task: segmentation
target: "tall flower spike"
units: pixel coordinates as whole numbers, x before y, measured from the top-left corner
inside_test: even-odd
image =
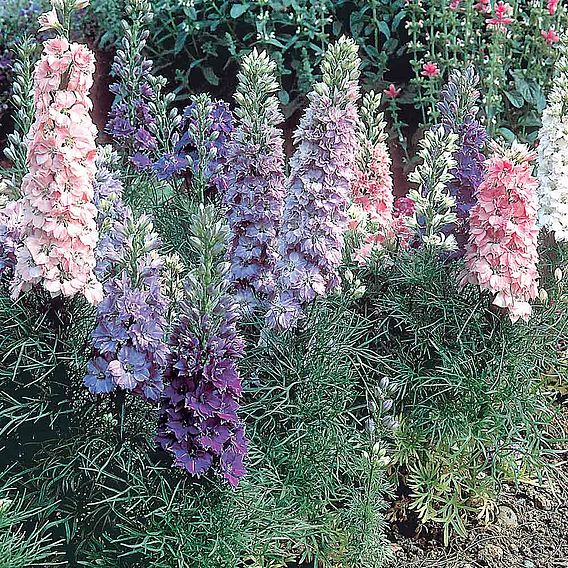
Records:
[[[230,263],[229,279],[239,298],[250,307],[254,306],[259,298],[272,296],[275,288],[274,270],[277,258],[277,235],[280,228],[285,190],[284,157],[282,131],[276,127],[284,121],[275,92],[279,89],[275,76],[276,65],[265,52],[259,53],[255,49],[243,58],[242,67],[238,77],[239,82],[235,96],[237,124],[232,138],[227,161],[228,182],[224,200],[226,206],[230,237],[227,257]]]
[[[212,101],[208,95],[200,94],[195,99],[193,103],[184,109],[180,130],[176,135],[179,139],[174,146],[173,151],[166,153],[157,162],[153,164],[152,168],[158,179],[163,180],[182,174],[185,178],[186,184],[201,194],[213,192],[222,194],[227,189],[227,182],[225,173],[227,156],[230,136],[233,130],[233,116],[226,102]]]
[[[150,1],[146,0],[127,0],[125,9],[127,17],[122,23],[124,34],[112,66],[112,73],[116,79],[109,89],[115,95],[106,129],[113,138],[119,151],[127,155],[131,164],[138,170],[147,170],[157,158],[171,150],[170,146],[174,143],[181,118],[171,104],[175,98],[174,93],[163,94],[166,78],[153,74],[153,62],[144,56],[144,52],[149,32],[148,27],[153,18]]]
[[[393,224],[393,182],[390,168],[391,160],[386,142],[384,115],[379,112],[382,97],[372,91],[363,95],[357,132],[359,150],[353,185],[353,205],[350,211],[357,221],[352,223],[363,238],[362,245],[355,251],[354,256],[358,261],[364,263],[374,249],[382,247],[386,241],[397,236],[392,234]]]
[[[536,225],[537,211],[536,187],[538,182],[532,175],[534,157],[525,146],[514,143],[511,149],[504,150],[495,145],[494,154],[487,162],[486,174],[476,193],[477,202],[470,212],[470,237],[466,248],[465,269],[461,284],[472,283],[493,294],[493,304],[507,310],[512,321],[529,318],[532,310],[529,302],[535,298],[538,290],[538,275],[537,270],[538,254],[537,249],[538,229]]]
[[[456,163],[453,157],[456,150],[457,136],[453,133],[447,133],[443,128],[437,127],[427,131],[420,143],[420,149],[417,155],[423,160],[409,176],[409,181],[416,184],[419,188],[410,190],[408,195],[415,203],[415,214],[409,221],[410,226],[415,229],[419,238],[426,249],[432,252],[450,252],[456,249],[456,238],[451,234],[445,236],[444,231],[448,225],[456,222],[455,205],[455,198],[448,193],[447,186],[453,176],[451,172],[455,167]]]
[[[543,112],[538,151],[538,178],[540,182],[538,193],[540,204],[538,215],[539,225],[553,231],[557,241],[568,241],[568,40],[564,39],[561,48],[561,54],[556,64],[552,89],[548,98],[548,103]]]
[[[455,70],[451,73],[448,83],[441,91],[441,99],[438,104],[442,125],[446,132],[451,132],[457,135],[457,148],[453,155],[456,165],[451,171],[453,177],[448,184],[448,190],[456,201],[457,223],[450,228],[456,238],[458,249],[453,256],[458,257],[463,255],[469,232],[469,224],[468,219],[469,211],[474,203],[474,194],[483,178],[485,156],[482,151],[487,139],[487,131],[477,118],[479,93],[477,89],[479,78],[473,67],[470,66],[463,71]]]
[[[139,395],[150,401],[158,401],[163,388],[163,375],[166,364],[167,347],[164,341],[167,324],[165,318],[168,308],[168,304],[161,291],[161,276],[162,260],[157,252],[161,243],[148,217],[143,216],[135,220],[128,208],[124,208],[121,220],[115,220],[109,233],[101,242],[106,261],[100,268],[106,279],[104,286],[105,297],[97,309],[97,324],[92,336],[93,356],[88,365],[84,383],[93,394],[109,393],[117,387]],[[99,200],[104,201],[105,197],[102,192]]]
[[[96,129],[89,115],[92,105],[88,95],[95,67],[93,54],[84,46],[59,38],[45,42],[43,55],[34,72],[34,96],[35,119],[29,138],[28,154],[29,170],[22,182],[22,244],[18,247],[12,296],[16,297],[40,283],[53,296],[73,296],[78,293],[84,294],[89,302],[96,304],[102,299],[102,290],[93,273],[95,262],[94,250],[98,237],[95,219],[97,212],[93,202],[93,181],[95,173]]]
[[[246,472],[242,461],[248,450],[244,427],[237,414],[241,392],[241,383],[236,361],[243,356],[244,345],[236,330],[238,315],[237,305],[227,292],[227,265],[224,261],[227,233],[213,206],[200,206],[193,220],[191,241],[197,260],[195,269],[188,277],[185,300],[180,304],[180,315],[171,337],[171,351],[166,374],[167,384],[162,399],[157,442],[175,457],[174,464],[195,476],[201,476],[213,466],[231,486],[236,486]]]
[[[276,271],[278,275],[278,293],[267,315],[268,326],[289,329],[302,317],[304,304],[337,288],[340,282],[338,269],[342,259],[345,232],[348,226],[348,214],[357,150],[356,128],[358,120],[357,101],[360,95],[358,84],[360,62],[356,44],[350,39],[342,38],[328,47],[322,62],[322,81],[316,84],[308,96],[310,103],[294,136],[297,148],[291,160],[291,167],[279,241],[279,258]]]

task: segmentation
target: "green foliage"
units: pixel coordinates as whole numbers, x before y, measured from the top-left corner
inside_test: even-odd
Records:
[[[0,568],[26,568],[30,566],[43,565],[58,559],[58,548],[60,543],[50,539],[47,532],[54,524],[41,520],[54,508],[36,506],[27,499],[25,494],[18,494],[6,483],[5,475],[0,484]],[[11,481],[12,487],[16,481],[21,483],[21,479]]]
[[[533,317],[528,324],[513,324],[503,315],[488,308],[489,299],[470,286],[462,291],[457,286],[458,267],[446,264],[425,253],[403,256],[369,276],[369,301],[364,307],[377,322],[378,349],[382,356],[379,369],[397,385],[402,423],[396,437],[395,461],[400,465],[403,482],[410,488],[413,508],[423,522],[432,521],[443,524],[446,542],[452,530],[464,535],[467,514],[474,511],[484,520],[489,519],[500,483],[505,480],[525,481],[541,474],[542,457],[548,446],[546,431],[553,414],[551,400],[544,394],[542,373],[558,364],[557,344],[566,337],[567,314],[552,307],[536,306]]]
[[[279,480],[282,503],[287,506],[277,514],[288,525],[297,527],[288,540],[289,553],[322,566],[381,566],[387,553],[384,537],[384,466],[379,468],[372,450],[373,439],[362,425],[368,414],[365,402],[366,390],[374,384],[373,354],[369,347],[370,328],[365,320],[356,314],[344,303],[329,300],[314,305],[303,328],[297,333],[283,334],[263,333],[256,349],[249,349],[246,374],[253,377],[250,387],[250,403],[246,407],[251,438],[263,451],[262,469],[272,472]],[[250,467],[252,477],[257,467]]]
[[[421,2],[413,1],[407,6],[409,39],[408,47],[414,76],[411,81],[414,91],[416,107],[422,110],[423,123],[433,122],[437,115],[436,104],[437,94],[448,71],[462,66],[463,60],[486,72],[481,76],[482,106],[487,117],[490,131],[512,141],[515,136],[523,141],[534,142],[537,138],[541,114],[546,102],[545,94],[550,84],[557,53],[556,47],[547,43],[540,33],[553,29],[559,32],[567,26],[567,12],[559,6],[554,15],[550,14],[544,2],[531,3],[518,0],[510,0],[512,21],[504,30],[487,24],[487,15],[475,8],[476,0],[461,0],[458,9],[450,9],[448,0],[426,0]],[[439,77],[423,77],[422,66],[427,61],[437,62],[440,70]],[[491,2],[491,8],[497,3]]]
[[[283,87],[279,97],[284,104],[292,103],[287,110],[295,109],[293,100],[298,94],[307,92],[313,82],[312,69],[317,67],[328,44],[344,34],[354,38],[365,53],[364,77],[369,84],[375,85],[382,81],[389,56],[400,50],[398,35],[404,15],[402,0],[391,2],[383,0],[364,1],[360,0],[252,0],[211,2],[207,0],[194,0],[182,3],[169,0],[158,0],[152,4],[156,15],[153,26],[150,44],[156,64],[170,76],[175,74],[184,91],[190,91],[193,84],[204,81],[214,87],[219,86],[229,67],[237,62],[243,53],[254,47],[260,51],[266,50],[277,63],[283,80]],[[101,2],[106,4],[110,0],[93,0],[94,4]]]

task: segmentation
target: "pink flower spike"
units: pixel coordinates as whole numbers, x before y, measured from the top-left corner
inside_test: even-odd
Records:
[[[95,140],[97,132],[89,114],[92,104],[88,96],[94,70],[94,58],[86,47],[59,38],[46,41],[43,54],[34,71],[34,99],[35,121],[29,133],[28,150],[28,174],[23,178],[21,190],[21,242],[17,248],[12,294],[15,298],[39,284],[53,296],[83,294],[90,303],[98,303],[102,297],[100,284],[96,281],[93,270],[96,263],[94,251],[98,236],[95,220],[97,211],[92,201],[96,151]]]
[[[524,146],[515,143],[509,151],[495,147],[495,153],[488,161],[485,177],[475,194],[477,202],[470,211],[470,237],[466,247],[465,268],[460,284],[473,283],[492,294],[492,303],[496,306],[507,310],[512,321],[529,318],[531,311],[530,302],[538,293],[537,209],[538,201],[536,194],[537,180],[533,175],[532,156]]]
[[[437,63],[433,62],[427,62],[423,64],[422,69],[421,75],[430,78],[436,77],[440,75],[439,69]]]
[[[542,30],[541,33],[542,36],[545,40],[548,45],[552,45],[557,42],[558,42],[560,38],[558,33],[552,28],[551,29],[550,27],[548,31]]]
[[[401,91],[401,89],[400,88],[396,88],[394,84],[390,84],[388,88],[384,89],[383,93],[389,98],[396,98],[400,95]]]

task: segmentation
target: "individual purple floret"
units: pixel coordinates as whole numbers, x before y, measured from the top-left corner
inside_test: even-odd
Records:
[[[465,71],[455,70],[450,76],[448,83],[441,91],[441,99],[438,105],[443,126],[447,132],[452,132],[458,136],[458,147],[453,156],[457,166],[451,170],[453,178],[447,185],[449,192],[456,200],[457,223],[450,228],[457,240],[458,249],[452,254],[452,258],[458,258],[464,255],[464,249],[469,233],[469,212],[475,201],[474,194],[483,179],[485,156],[482,151],[487,139],[487,134],[486,130],[477,117],[479,110],[477,104],[479,93],[476,88],[479,80],[474,68],[470,66]]]
[[[278,100],[273,94],[279,87],[275,77],[275,63],[265,54],[254,50],[243,59],[237,92],[235,96],[237,123],[227,158],[227,190],[223,195],[230,232],[230,239],[227,255],[230,265],[229,279],[239,299],[249,307],[255,306],[259,298],[272,297],[275,291],[275,267],[277,259],[278,233],[281,223],[285,188],[284,159],[282,131],[276,127],[283,122],[284,118],[279,109]]]
[[[243,461],[248,449],[244,427],[237,414],[242,389],[237,362],[243,355],[244,344],[237,332],[238,306],[226,292],[223,273],[226,269],[222,259],[224,237],[221,233],[222,227],[215,219],[215,210],[207,206],[198,213],[192,234],[202,243],[195,249],[201,251],[198,265],[194,274],[190,275],[185,298],[180,307],[180,315],[171,336],[165,387],[161,402],[161,413],[156,441],[174,456],[174,465],[195,476],[201,476],[213,466],[231,486],[236,486],[246,472]]]
[[[358,118],[356,103],[360,95],[357,83],[359,62],[356,43],[342,37],[337,43],[330,46],[322,63],[322,82],[317,84],[309,95],[310,104],[294,137],[298,146],[292,160],[279,243],[280,258],[277,267],[279,293],[267,315],[268,326],[287,329],[293,326],[302,315],[304,305],[318,296],[323,296],[337,288],[340,282],[338,270],[342,257],[344,234],[347,228],[351,189],[357,150],[356,127]]]

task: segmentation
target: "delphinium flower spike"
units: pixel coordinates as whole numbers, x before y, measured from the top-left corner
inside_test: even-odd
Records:
[[[547,105],[543,112],[542,119],[542,126],[539,134],[538,157],[538,178],[540,182],[538,193],[540,204],[538,219],[540,226],[544,227],[553,232],[557,241],[568,241],[568,40],[564,40],[561,47],[561,54],[556,64],[553,85],[548,97]]]
[[[374,250],[382,248],[386,241],[397,235],[392,235],[394,195],[392,175],[390,170],[391,160],[386,142],[385,124],[383,114],[379,111],[381,104],[381,96],[372,91],[363,95],[357,132],[359,150],[352,189],[353,193],[353,204],[350,212],[354,219],[350,224],[362,238],[362,243],[354,252],[354,256],[360,263],[364,263]]]
[[[245,473],[243,459],[247,452],[247,444],[243,425],[237,415],[241,393],[241,383],[237,365],[238,359],[243,356],[244,345],[236,330],[238,307],[228,291],[227,264],[224,260],[228,236],[225,226],[219,219],[214,206],[201,204],[193,218],[190,240],[196,257],[195,269],[188,275],[185,296],[179,307],[179,318],[171,337],[166,379],[167,383],[163,393],[157,443],[175,457],[174,464],[192,475],[201,476],[213,466],[231,486],[236,486]]]
[[[106,129],[115,140],[117,149],[128,156],[130,162],[139,170],[147,170],[158,157],[170,151],[176,140],[176,131],[181,121],[176,109],[170,107],[175,97],[174,93],[163,94],[166,78],[153,75],[153,62],[144,56],[144,52],[149,32],[148,27],[153,18],[151,4],[146,0],[128,0],[125,7],[127,18],[122,23],[124,34],[112,66],[112,72],[116,80],[110,87],[111,92],[115,95]]]
[[[456,150],[457,136],[453,133],[448,133],[441,127],[436,127],[427,131],[420,143],[420,149],[417,155],[423,160],[409,176],[409,181],[416,184],[418,188],[410,190],[408,197],[414,201],[415,209],[414,216],[408,219],[409,224],[416,232],[418,238],[423,246],[429,251],[438,253],[454,251],[457,245],[455,237],[451,234],[445,235],[444,230],[450,225],[456,222],[455,205],[455,198],[449,194],[447,187],[453,176],[451,172],[455,167],[456,163],[453,157]]]
[[[538,291],[537,252],[538,229],[536,223],[537,215],[536,180],[532,174],[534,157],[525,146],[515,143],[507,150],[494,146],[494,154],[487,160],[485,176],[476,193],[477,204],[470,211],[470,235],[465,254],[465,269],[461,284],[472,283],[493,294],[492,304],[507,310],[513,322],[521,318],[527,320],[532,312],[530,301],[534,299]]]
[[[487,139],[486,130],[477,117],[479,110],[477,104],[479,97],[477,86],[479,79],[473,67],[469,66],[464,71],[455,70],[451,73],[447,85],[441,90],[441,99],[438,105],[442,125],[446,132],[451,132],[457,135],[457,148],[453,156],[456,163],[451,171],[452,177],[447,186],[450,193],[456,200],[456,209],[457,221],[455,225],[449,228],[456,238],[458,248],[452,256],[458,257],[463,255],[469,232],[468,214],[474,203],[474,194],[483,178],[485,157],[482,151]]]
[[[14,109],[13,115],[14,121],[14,131],[7,136],[8,143],[4,151],[5,155],[11,162],[10,174],[12,179],[10,179],[11,185],[19,192],[20,187],[23,177],[27,171],[27,137],[34,121],[34,97],[33,72],[36,55],[36,43],[30,38],[26,38],[14,48],[15,55],[14,68],[14,81],[12,87],[11,103]]]
[[[277,237],[281,222],[285,189],[284,156],[282,130],[276,127],[284,121],[275,92],[279,89],[275,76],[276,64],[265,53],[254,50],[243,58],[235,100],[237,105],[235,111],[237,121],[229,149],[227,164],[227,189],[223,196],[230,230],[230,238],[227,256],[230,263],[229,277],[233,288],[242,302],[250,307],[255,306],[259,298],[271,297],[274,293],[275,267],[277,256]]]
[[[63,36],[45,42],[43,54],[34,71],[34,98],[35,120],[29,136],[28,157],[28,172],[22,181],[22,242],[16,253],[17,260],[14,272],[13,296],[17,297],[39,283],[53,296],[83,294],[89,302],[96,304],[102,299],[102,289],[93,272],[95,265],[94,249],[98,238],[95,220],[96,209],[92,201],[96,149],[95,145],[96,129],[89,115],[92,105],[89,94],[94,72],[94,56],[84,45],[69,42]],[[63,3],[63,23],[54,29],[68,29],[67,3]]]
[[[168,309],[168,303],[161,290],[161,276],[162,260],[157,251],[161,244],[150,219],[145,214],[135,219],[130,210],[125,206],[122,217],[113,222],[109,231],[101,241],[102,253],[106,262],[99,263],[99,269],[104,280],[104,298],[97,310],[96,327],[92,335],[93,355],[89,362],[84,382],[88,389],[95,394],[107,393],[119,387],[154,402],[158,401],[163,388],[163,377],[168,349],[164,341],[167,323],[164,317]],[[120,205],[119,198],[114,198],[114,206]]]
[[[356,129],[358,114],[356,103],[360,96],[358,84],[360,62],[356,44],[350,39],[342,38],[328,47],[322,62],[322,81],[316,84],[309,96],[310,104],[294,136],[297,147],[292,159],[279,242],[279,260],[277,264],[278,292],[267,315],[268,326],[286,329],[294,326],[302,316],[305,303],[335,290],[340,284],[339,268],[342,258],[344,235],[348,226],[348,215],[357,149]]]

